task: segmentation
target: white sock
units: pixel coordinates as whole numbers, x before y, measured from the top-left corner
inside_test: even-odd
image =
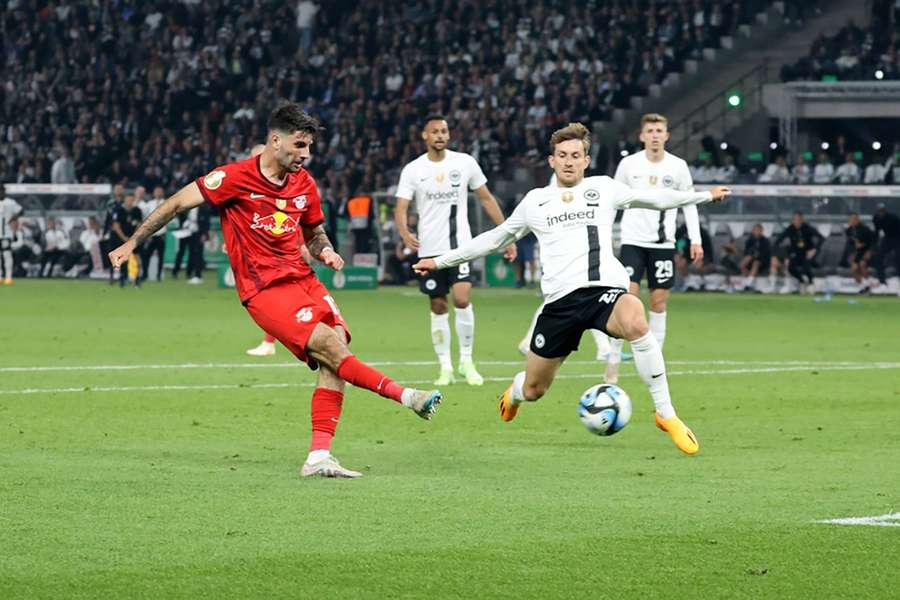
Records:
[[[451,335],[449,323],[449,314],[445,314],[439,315],[431,312],[431,330],[432,342],[442,370],[448,369],[452,369],[452,363],[450,351],[451,343],[450,339]]]
[[[466,308],[455,308],[455,327],[458,337],[460,357],[460,362],[472,361],[472,352],[474,340],[474,333],[475,323],[473,307],[470,303]]]
[[[769,281],[770,287],[773,292],[776,290],[777,280],[777,274],[774,269],[772,269],[769,275]]]
[[[631,346],[634,356],[635,366],[641,378],[647,386],[651,394],[657,411],[663,419],[670,418],[676,414],[671,401],[665,370],[665,364],[659,344],[651,332],[642,337],[631,341]]]
[[[412,406],[412,403],[416,390],[412,388],[406,387],[401,393],[401,404],[408,408]]]
[[[525,400],[523,388],[526,376],[526,372],[522,371],[517,373],[514,377],[512,384],[511,399],[513,403],[518,404]]]
[[[664,344],[666,333],[666,312],[656,313],[658,312],[649,311],[649,326],[651,332],[659,344],[661,351]]]
[[[329,457],[331,452],[328,450],[321,449],[319,450],[314,450],[309,452],[306,462],[310,464],[314,464]]]
[[[610,341],[607,335],[600,330],[592,329],[590,331],[593,337],[597,347],[597,356],[598,360],[610,352]]]
[[[530,343],[533,335],[537,320],[540,314],[543,307],[543,303],[535,312],[532,319],[528,330],[520,345],[528,346],[530,349]]]
[[[621,354],[624,343],[624,339],[611,338],[609,341],[610,347],[609,353],[607,359],[607,363],[612,363],[617,364],[621,362]]]

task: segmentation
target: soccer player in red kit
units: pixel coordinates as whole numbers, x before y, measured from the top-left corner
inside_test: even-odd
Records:
[[[343,402],[344,381],[377,393],[410,408],[423,419],[430,419],[443,398],[438,390],[423,391],[402,387],[387,376],[357,359],[348,349],[350,332],[333,298],[300,256],[299,244],[304,240],[311,254],[332,269],[341,270],[344,260],[333,250],[322,225],[324,219],[315,180],[303,167],[320,125],[298,105],[290,102],[275,109],[269,118],[266,148],[259,156],[220,166],[181,189],[150,214],[129,240],[108,254],[113,268],[125,264],[137,246],[177,215],[206,202],[218,208],[240,300],[256,323],[319,374],[311,405],[312,437],[310,453],[301,470],[301,476],[358,477],[362,474],[342,467],[329,450]]]

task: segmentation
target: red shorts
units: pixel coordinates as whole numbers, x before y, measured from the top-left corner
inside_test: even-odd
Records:
[[[315,360],[307,356],[306,347],[308,340],[317,324],[321,322],[330,327],[341,326],[346,333],[347,341],[351,340],[350,331],[329,291],[314,275],[299,279],[294,279],[277,282],[259,292],[248,301],[245,306],[253,319],[265,332],[273,336],[301,360],[308,363],[312,369],[317,367]]]

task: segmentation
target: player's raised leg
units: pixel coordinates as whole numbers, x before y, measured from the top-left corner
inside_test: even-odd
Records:
[[[541,398],[550,387],[559,369],[566,357],[546,358],[539,356],[533,352],[529,352],[526,359],[526,369],[516,374],[510,385],[499,398],[499,410],[502,421],[512,421],[515,417],[522,402],[527,401],[535,401]]]
[[[687,454],[696,454],[699,449],[699,444],[693,433],[677,416],[672,404],[667,382],[665,364],[659,344],[651,332],[644,314],[644,308],[640,300],[634,295],[626,294],[619,298],[607,323],[607,331],[612,335],[629,340],[634,354],[634,362],[640,377],[647,386],[653,399],[656,410],[656,423],[659,428],[669,433],[678,448]]]
[[[315,476],[333,478],[354,478],[361,477],[362,473],[344,468],[331,453],[331,444],[341,415],[344,393],[344,381],[329,367],[322,365],[319,370],[317,384],[311,399],[311,419],[312,431],[309,454],[300,471],[301,476],[306,477]],[[346,343],[346,334],[341,326],[334,328],[339,337]]]
[[[474,364],[472,355],[473,351],[475,322],[474,311],[470,301],[472,284],[468,282],[461,282],[453,285],[452,289],[455,312],[455,326],[459,347],[459,360],[458,371],[466,380],[469,385],[479,386],[484,384],[483,378],[477,371]]]

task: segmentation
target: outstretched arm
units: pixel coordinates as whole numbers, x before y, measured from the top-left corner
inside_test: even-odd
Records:
[[[136,248],[154,233],[164,226],[178,214],[185,212],[204,203],[204,199],[196,182],[191,182],[164,202],[145,219],[128,240],[108,254],[109,259],[113,267],[117,268],[126,262]]]
[[[614,189],[613,202],[617,209],[632,208],[646,208],[660,210],[664,210],[708,202],[717,202],[722,200],[730,194],[730,189],[718,186],[709,191],[701,192],[685,192],[667,189],[634,189],[613,180]]]
[[[458,248],[435,258],[422,259],[412,266],[417,274],[424,275],[431,271],[455,266],[486,255],[513,243],[527,233],[527,229],[523,229],[520,233],[512,233],[502,225],[481,234]]]
[[[341,270],[344,265],[343,259],[334,251],[333,246],[328,238],[323,225],[320,224],[313,227],[303,227],[302,230],[304,240],[310,254],[320,260],[327,266],[337,271]]]

